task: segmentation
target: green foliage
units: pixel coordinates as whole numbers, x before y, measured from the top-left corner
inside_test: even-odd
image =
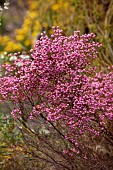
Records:
[[[6,160],[10,159],[12,155],[15,148],[16,147],[20,144],[22,143],[21,135],[20,132],[15,129],[15,123],[11,115],[4,115],[4,114],[0,112],[0,167],[5,161]]]
[[[1,35],[4,29],[5,29],[6,19],[2,14],[1,12],[0,17],[0,25],[1,23],[0,28],[0,33]]]
[[[11,142],[14,146],[18,141],[19,139],[20,141],[19,132],[20,131],[16,131],[14,127],[14,121],[11,115],[3,116],[5,115],[1,113],[0,116],[0,123],[1,121],[0,128],[0,135],[1,133],[0,138],[0,142],[2,142],[2,143],[1,147],[5,147],[5,143],[10,144]]]
[[[4,113],[0,112],[0,170],[8,170],[6,169],[15,170],[24,170],[28,169],[30,170],[34,170],[38,167],[39,170],[44,170],[42,169],[46,166],[45,165],[42,161],[42,163],[39,161],[38,163],[36,159],[35,160],[31,154],[29,154],[30,148],[30,146],[26,146],[24,142],[22,137],[22,133],[20,131],[17,127],[17,122],[13,119],[11,115],[5,115]],[[18,125],[19,127],[19,123],[18,121]]]

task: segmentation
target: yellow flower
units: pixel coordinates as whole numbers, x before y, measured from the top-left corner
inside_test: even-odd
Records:
[[[31,25],[32,21],[28,18],[27,17],[24,21],[24,25],[29,26]]]
[[[16,40],[19,41],[23,41],[24,37],[23,35],[16,35]]]
[[[26,39],[24,43],[25,45],[26,46],[30,46],[31,45],[31,41],[32,40],[28,39],[27,40]]]
[[[37,31],[33,31],[32,33],[32,37],[35,38],[37,36],[38,32]]]
[[[5,46],[10,40],[8,36],[0,36],[0,44],[1,46]]]
[[[67,9],[68,9],[69,5],[69,3],[65,2],[63,5],[64,8]]]
[[[30,10],[35,10],[37,8],[38,4],[38,2],[29,0],[29,6]]]
[[[34,24],[34,26],[35,30],[40,29],[40,24],[38,20],[36,20]]]
[[[22,47],[21,45],[16,43],[12,41],[11,41],[5,46],[4,51],[10,52],[15,51],[19,51],[23,48]]]
[[[4,43],[8,42],[10,40],[8,36],[4,36],[3,39]]]
[[[23,34],[23,30],[21,29],[16,29],[15,33],[19,35],[19,34]]]
[[[24,36],[28,35],[30,28],[28,27],[23,27],[23,36]]]
[[[58,4],[54,4],[52,7],[53,10],[55,11],[59,10],[61,6]]]
[[[16,42],[13,48],[13,51],[21,51],[22,49],[22,48],[21,44],[18,44]]]
[[[33,11],[30,11],[29,14],[29,16],[33,19],[37,17],[37,12]]]

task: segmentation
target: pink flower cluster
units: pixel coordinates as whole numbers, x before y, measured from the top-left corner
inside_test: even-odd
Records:
[[[91,67],[91,62],[96,58],[98,53],[98,48],[102,45],[93,41],[93,39],[95,36],[93,33],[89,34],[85,34],[80,36],[78,31],[74,31],[74,35],[68,37],[63,35],[61,30],[57,27],[53,27],[54,32],[49,39],[45,32],[42,33],[40,40],[37,40],[36,44],[33,50],[31,50],[31,58],[27,59],[18,58],[10,65],[2,65],[6,71],[4,76],[0,78],[0,94],[2,100],[10,101],[22,112],[19,115],[25,114],[19,104],[24,102],[24,106],[31,105],[30,114],[33,116],[43,114],[46,116],[48,122],[60,122],[67,140],[68,140],[74,143],[75,147],[79,147],[77,142],[78,136],[84,134],[87,130],[87,132],[95,135],[99,135],[102,129],[105,128],[105,120],[113,120],[113,77],[112,70],[105,74],[101,71],[96,73],[96,68]],[[19,66],[18,63],[22,63]]]

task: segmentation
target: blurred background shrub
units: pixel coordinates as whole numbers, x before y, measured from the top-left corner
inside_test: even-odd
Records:
[[[32,48],[37,38],[39,38],[39,34],[44,30],[46,30],[48,34],[51,34],[51,27],[54,25],[59,25],[61,29],[63,29],[66,35],[72,35],[74,30],[80,30],[81,34],[86,33],[90,33],[92,32],[96,34],[96,39],[104,45],[99,55],[101,64],[104,65],[113,64],[113,46],[112,48],[113,40],[112,32],[113,20],[113,0],[89,0],[91,1],[83,0],[67,0],[69,1],[61,0],[44,0],[43,2],[40,0],[30,0],[26,1],[19,0],[17,1],[11,0],[9,4],[9,9],[2,12],[1,16],[1,20],[2,24],[0,29],[1,33],[0,40],[0,53],[3,53],[3,51],[9,52],[23,51],[23,50],[28,52],[29,49]]]

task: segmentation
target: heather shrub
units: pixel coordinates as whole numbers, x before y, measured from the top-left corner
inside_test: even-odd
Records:
[[[5,64],[1,66],[5,71],[5,75],[0,77],[0,87],[1,101],[5,101],[10,102],[12,111],[11,114],[18,123],[20,131],[23,135],[23,138],[25,142],[29,147],[28,151],[34,158],[46,164],[46,168],[49,167],[52,169],[58,169],[58,168],[71,170],[80,169],[105,169],[109,167],[109,169],[113,167],[112,161],[113,154],[111,150],[113,142],[112,126],[113,114],[113,98],[112,100],[113,92],[113,80],[112,67],[109,67],[106,72],[101,70],[103,69],[96,68],[95,64],[91,65],[97,59],[98,48],[102,45],[93,41],[94,35],[93,33],[89,34],[79,35],[79,31],[75,31],[74,34],[68,37],[64,35],[58,27],[53,27],[53,33],[50,38],[43,32],[40,39],[36,43],[34,47],[31,51],[31,55],[29,59],[25,59],[21,58],[19,53],[15,54],[18,58],[11,64]]]

